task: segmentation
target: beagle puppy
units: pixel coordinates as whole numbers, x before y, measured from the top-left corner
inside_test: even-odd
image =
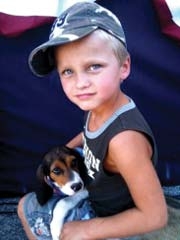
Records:
[[[58,200],[53,209],[53,213],[52,220],[50,224],[50,229],[53,240],[59,239],[60,232],[63,225],[66,220],[67,214],[69,217],[69,212],[76,211],[71,215],[76,216],[82,216],[77,220],[84,219],[88,219],[92,217],[94,213],[92,213],[90,206],[87,199],[88,193],[84,186],[84,183],[86,179],[86,171],[83,158],[81,154],[77,150],[69,148],[65,146],[58,146],[49,151],[44,157],[42,162],[37,170],[37,178],[39,182],[39,185],[36,191],[36,196],[39,203],[42,206],[47,203],[50,198],[54,195],[58,196]],[[77,206],[80,201],[83,214],[76,213]],[[76,220],[71,217],[71,221]]]

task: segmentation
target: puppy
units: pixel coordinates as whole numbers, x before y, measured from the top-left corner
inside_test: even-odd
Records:
[[[54,205],[52,220],[50,224],[50,229],[53,240],[59,239],[60,232],[67,215],[69,215],[69,211],[76,209],[77,204],[82,201],[87,201],[88,193],[84,187],[84,183],[86,178],[86,172],[84,163],[82,155],[76,150],[63,146],[54,148],[50,151],[44,156],[42,164],[38,167],[37,172],[37,177],[40,183],[38,188],[36,191],[37,200],[42,206],[54,195],[58,196],[58,202]],[[87,209],[84,211],[86,215],[79,217],[82,219],[87,219],[91,218],[94,214],[89,207],[87,202],[83,206]],[[79,216],[79,212],[77,215]]]

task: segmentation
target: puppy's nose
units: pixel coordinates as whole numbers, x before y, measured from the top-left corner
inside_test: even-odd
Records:
[[[75,193],[76,192],[79,191],[81,189],[83,185],[80,181],[79,183],[74,183],[71,187]]]

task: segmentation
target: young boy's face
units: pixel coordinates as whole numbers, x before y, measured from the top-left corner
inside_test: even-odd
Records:
[[[129,73],[130,63],[129,57],[120,66],[119,62],[114,53],[111,47],[107,44],[107,40],[103,40],[98,37],[95,32],[80,40],[57,47],[55,54],[57,63],[57,70],[59,74],[64,91],[69,99],[83,110],[87,111],[90,110],[97,110],[106,106],[112,102],[120,93],[120,85],[121,81],[127,77]]]

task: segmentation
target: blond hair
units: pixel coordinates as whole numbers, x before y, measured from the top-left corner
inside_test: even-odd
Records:
[[[108,41],[107,42],[108,44],[112,49],[116,57],[120,64],[120,65],[124,62],[126,58],[130,56],[130,55],[127,49],[121,41],[112,35],[105,31],[100,29],[98,29],[96,30],[92,33],[97,35],[97,37],[98,37],[102,40]]]

